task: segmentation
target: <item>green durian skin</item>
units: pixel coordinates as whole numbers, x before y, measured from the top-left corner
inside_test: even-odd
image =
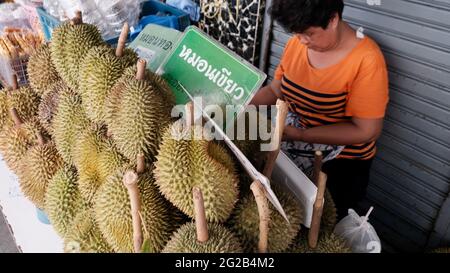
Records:
[[[129,168],[124,168],[115,174],[110,176],[105,183],[101,185],[96,194],[94,206],[95,218],[106,241],[117,252],[133,252],[133,233],[131,211],[128,192],[123,183],[123,176]],[[148,170],[144,174],[140,174],[137,182],[140,194],[142,222],[143,228],[142,232],[144,241],[148,240],[151,247],[155,252],[160,252],[169,240],[173,232],[183,223],[183,219],[180,213],[168,202],[162,197],[155,185],[152,175],[152,170]]]
[[[316,249],[311,249],[308,245],[308,240],[306,232],[301,232],[296,241],[293,245],[288,252],[293,253],[323,253],[327,254],[338,253],[351,253],[351,249],[345,246],[345,241],[333,233],[329,232],[325,232],[319,233],[319,236]]]
[[[223,226],[217,223],[208,223],[208,234],[209,238],[208,241],[202,243],[197,241],[196,226],[193,221],[182,226],[178,231],[174,233],[171,239],[162,251],[164,253],[242,253],[243,251],[238,239],[228,230]]]
[[[65,236],[67,232],[71,227],[73,221],[78,213],[86,209],[87,209],[86,204],[81,195],[78,188],[78,175],[75,168],[66,165],[58,170],[48,184],[45,196],[45,210],[50,221],[54,229],[61,237]]]
[[[226,163],[228,166],[223,165],[220,161],[225,162],[223,158],[218,160],[210,153],[210,145],[217,145],[205,139],[194,139],[195,131],[200,132],[201,127],[194,127],[188,131],[181,120],[174,123],[165,131],[155,166],[155,177],[157,185],[164,196],[189,217],[194,218],[194,209],[191,196],[193,187],[198,187],[203,192],[206,217],[209,222],[225,222],[231,214],[238,197],[238,181],[234,170],[230,170],[232,163]],[[224,150],[221,152],[222,157],[228,157],[225,161],[232,162],[230,156]]]
[[[279,188],[273,185],[272,187],[284,210],[290,223],[286,221],[269,201],[270,214],[268,244],[268,252],[276,253],[285,251],[292,244],[300,229],[303,215],[302,208],[293,195],[285,191],[280,190]],[[246,252],[255,252],[259,241],[259,215],[257,205],[253,194],[250,192],[247,196],[240,201],[228,222],[231,231],[239,237],[242,243],[243,247]]]
[[[53,136],[56,146],[56,147],[66,163],[72,165],[74,164],[73,153],[74,147],[78,138],[80,137],[81,133],[85,131],[91,123],[86,116],[82,107],[80,95],[74,92],[68,87],[60,91],[58,107],[53,119]]]
[[[87,115],[93,121],[102,124],[106,123],[105,105],[106,99],[115,83],[122,75],[125,68],[135,64],[137,61],[137,55],[131,50],[125,50],[124,55],[126,56],[116,57],[114,49],[105,45],[91,48],[84,60],[80,68],[80,83],[79,85],[84,107]]]
[[[78,91],[79,85],[78,86],[79,81],[80,65],[87,54],[92,47],[98,46],[104,43],[96,26],[84,23],[73,25],[69,23],[65,23],[53,31],[51,57],[54,65],[60,76],[73,91]]]
[[[48,184],[57,171],[63,166],[63,161],[56,149],[54,143],[49,142],[43,145],[35,145],[28,150],[23,159],[19,168],[20,172],[18,174],[20,187],[25,196],[36,205],[37,208],[45,209],[45,196]]]
[[[95,221],[94,216],[92,210],[87,208],[78,212],[70,226],[68,227],[66,235],[64,237],[64,251],[67,253],[112,253],[114,252],[112,248],[106,241],[100,231]]]
[[[56,82],[61,80],[58,73],[55,68],[51,59],[51,45],[46,43],[41,45],[30,57],[27,66],[27,71],[29,78],[30,85],[35,92],[41,96],[43,96],[51,89],[50,87]]]
[[[154,161],[161,139],[161,134],[165,127],[167,127],[170,121],[170,117],[163,110],[165,106],[165,102],[158,94],[147,81],[131,79],[122,83],[125,87],[121,96],[120,105],[115,114],[115,118],[108,126],[109,131],[112,133],[112,137],[120,153],[127,157],[130,161],[135,162],[138,155],[143,155],[150,162]]]

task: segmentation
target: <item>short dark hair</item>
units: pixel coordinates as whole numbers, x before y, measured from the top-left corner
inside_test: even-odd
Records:
[[[337,13],[341,20],[344,7],[343,0],[274,0],[270,10],[272,18],[278,22],[283,28],[292,33],[302,33],[310,27],[321,27],[325,30],[333,16]]]

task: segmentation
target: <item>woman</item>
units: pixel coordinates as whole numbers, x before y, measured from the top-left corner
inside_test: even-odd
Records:
[[[283,148],[291,158],[298,159],[307,154],[303,149],[307,143],[319,143],[333,148],[329,157],[338,156],[323,164],[323,171],[328,175],[327,186],[337,206],[339,219],[346,216],[349,208],[356,208],[358,202],[364,197],[369,179],[370,167],[376,152],[375,142],[381,132],[388,99],[388,79],[387,70],[383,55],[375,42],[361,33],[357,32],[342,20],[344,5],[342,0],[274,0],[271,10],[272,18],[294,35],[287,43],[280,63],[270,84],[262,88],[253,99],[251,103],[257,105],[273,105],[279,97],[289,103],[290,111],[284,135],[285,144]]]

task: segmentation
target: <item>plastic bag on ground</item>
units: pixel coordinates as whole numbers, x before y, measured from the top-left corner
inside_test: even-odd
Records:
[[[336,226],[334,230],[334,233],[342,238],[346,241],[346,246],[352,249],[353,253],[381,253],[381,242],[373,226],[368,222],[368,218],[374,207],[371,207],[368,212],[365,216],[360,216],[352,209],[348,209],[348,216],[344,217]]]

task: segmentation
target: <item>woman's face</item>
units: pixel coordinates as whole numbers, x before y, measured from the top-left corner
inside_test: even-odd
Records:
[[[302,33],[295,34],[298,39],[311,50],[321,52],[325,52],[332,48],[336,45],[338,38],[337,27],[339,23],[339,16],[337,15],[331,19],[329,24],[325,30],[321,27],[311,27]]]

